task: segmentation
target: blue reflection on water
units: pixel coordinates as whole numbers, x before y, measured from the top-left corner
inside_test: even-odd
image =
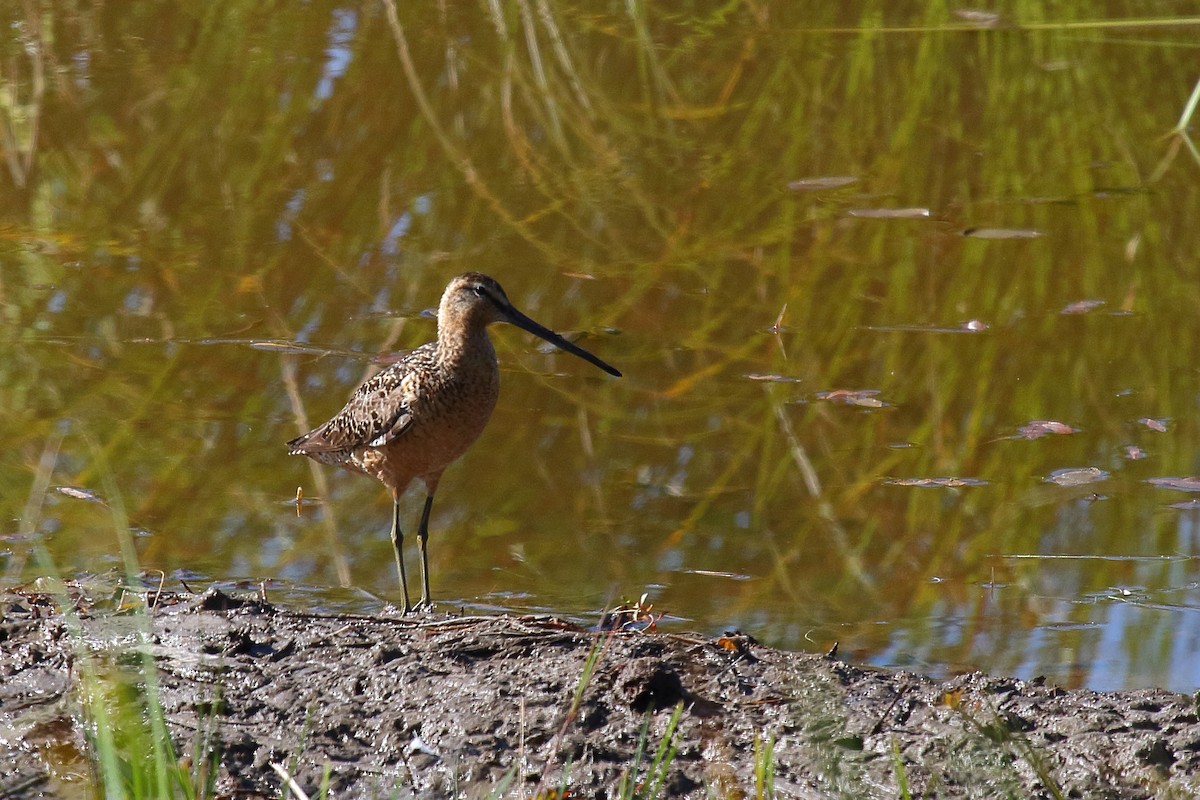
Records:
[[[352,59],[352,52],[349,46],[358,27],[357,14],[349,9],[342,8],[333,10],[333,22],[329,34],[329,44],[325,52],[327,57],[322,76],[315,89],[315,97],[320,100],[328,99],[332,94],[335,81],[345,73]]]

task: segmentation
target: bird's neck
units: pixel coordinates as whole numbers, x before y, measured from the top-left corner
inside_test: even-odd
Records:
[[[497,360],[495,350],[484,326],[455,325],[445,326],[439,325],[438,338],[439,361],[450,370],[482,364],[495,364]]]

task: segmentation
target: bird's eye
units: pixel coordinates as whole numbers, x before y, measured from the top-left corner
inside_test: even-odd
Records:
[[[476,284],[471,287],[473,293],[480,297],[486,297],[486,293],[484,288],[480,285]]]

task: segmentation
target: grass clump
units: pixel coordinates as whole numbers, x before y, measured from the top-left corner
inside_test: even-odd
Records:
[[[79,691],[85,739],[85,756],[91,769],[93,785],[108,798],[168,798],[186,800],[214,797],[219,753],[204,732],[199,733],[190,753],[183,757],[177,752],[166,726],[163,709],[152,679],[147,681],[145,673],[124,674],[123,670],[109,671],[98,666],[93,658],[88,658],[89,664],[80,671],[81,681]]]
[[[619,781],[617,796],[623,800],[647,800],[666,796],[668,774],[676,752],[675,733],[685,705],[681,702],[676,705],[667,725],[663,738],[655,752],[644,777],[639,781],[636,777],[641,770],[642,764],[649,738],[649,724],[654,712],[648,712],[642,726],[633,762]]]
[[[125,586],[119,594],[114,612],[132,621],[128,642],[114,658],[93,652],[86,639],[80,615],[82,587],[63,581],[45,545],[35,537],[35,550],[60,613],[74,647],[79,724],[83,732],[83,757],[93,790],[107,798],[154,798],[158,800],[196,800],[214,797],[219,754],[207,725],[199,726],[191,751],[183,756],[177,750],[168,729],[159,687],[157,669],[151,649],[154,634],[146,607],[156,593],[141,594],[144,588],[127,514],[102,450],[91,443],[92,454],[106,496],[103,502],[110,511],[127,578]],[[34,511],[41,508],[54,463],[54,457],[42,459],[26,509],[29,516],[23,521],[32,531]],[[57,442],[47,452],[57,453]]]

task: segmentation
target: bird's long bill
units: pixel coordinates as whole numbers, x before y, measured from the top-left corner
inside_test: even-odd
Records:
[[[601,359],[584,349],[572,343],[553,331],[541,325],[510,306],[504,310],[508,322],[541,338],[559,348],[589,362],[615,377],[621,377],[622,373]]]

